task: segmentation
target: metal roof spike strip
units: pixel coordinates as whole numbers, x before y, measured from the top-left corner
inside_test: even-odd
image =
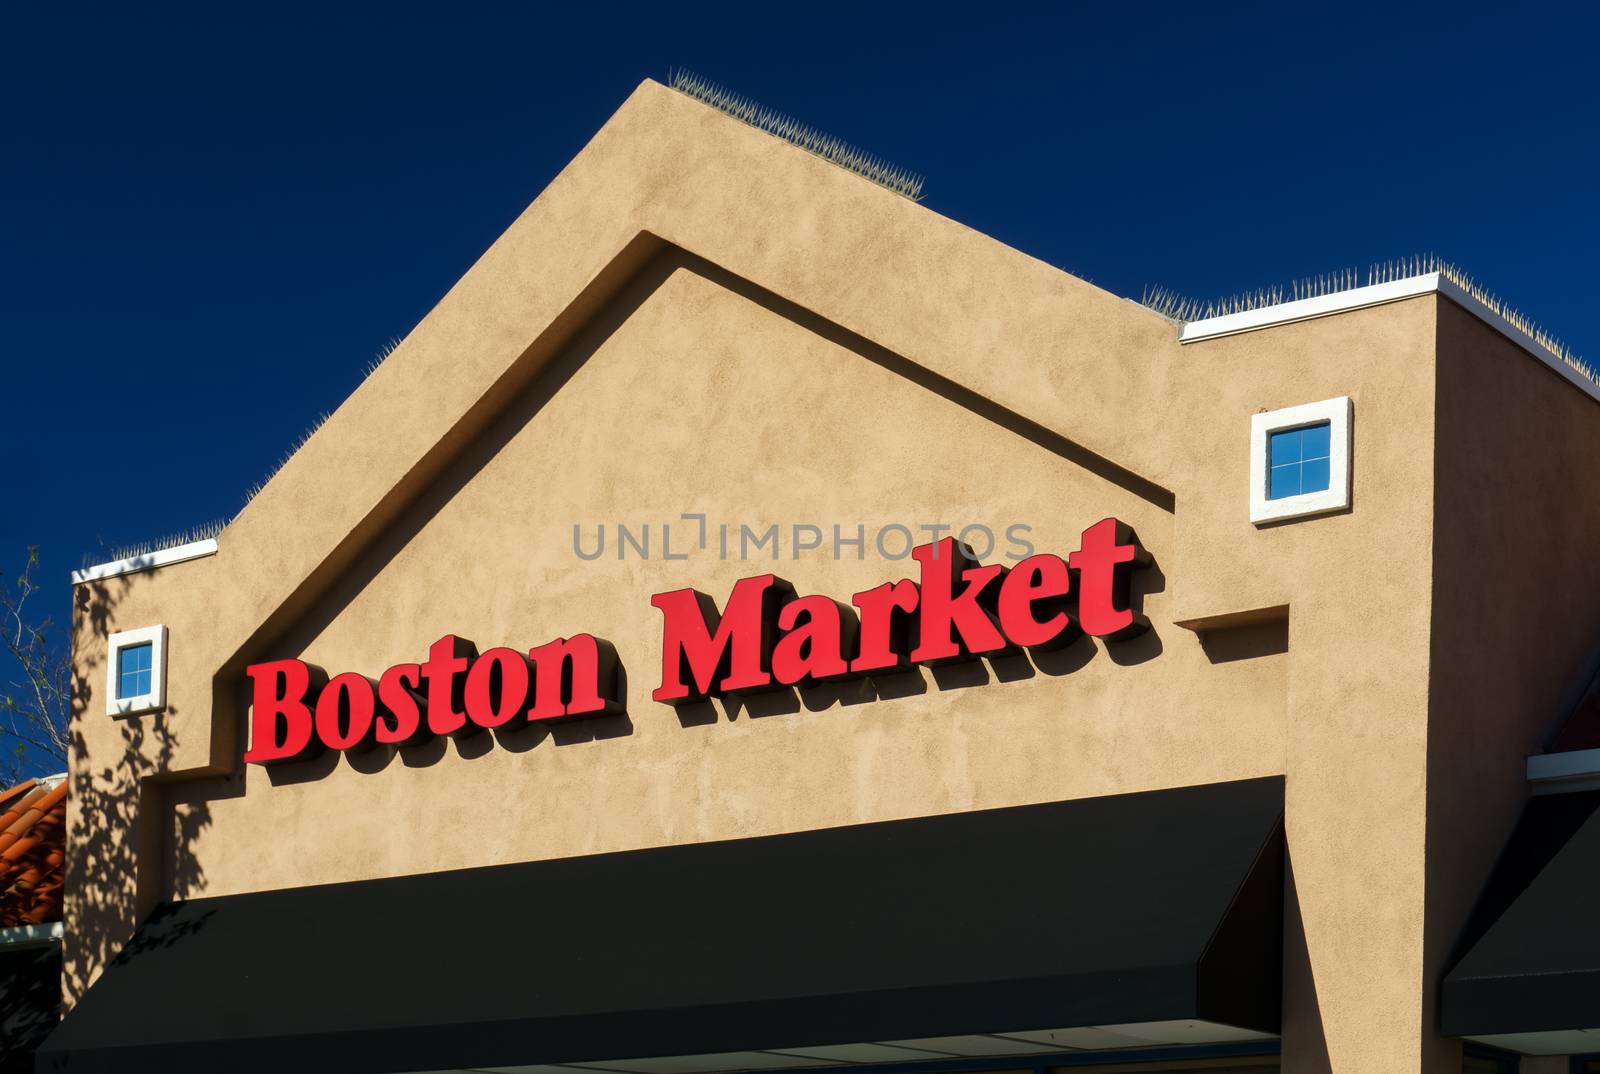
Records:
[[[914,201],[920,199],[924,182],[922,176],[891,163],[686,70],[676,69],[670,75],[671,87],[744,122]],[[222,520],[166,537],[120,546],[84,555],[82,564],[86,570],[109,561],[138,559],[185,544],[216,537],[231,519]],[[241,512],[321,427],[331,415],[322,412],[259,481],[252,483],[245,491]],[[391,338],[363,367],[363,380],[377,371],[402,342],[401,338]]]
[[[688,70],[677,68],[668,73],[670,87],[746,123],[914,201],[921,199],[924,181],[922,176],[774,110]]]
[[[161,552],[202,541],[215,539],[238,514],[158,538],[116,546],[102,546],[98,551],[84,553],[81,558],[81,573],[124,561],[144,560]],[[317,415],[309,425],[258,481],[252,482],[245,491],[240,512],[259,494],[270,481],[331,417],[331,410]],[[403,337],[390,337],[363,366],[361,378],[363,382],[378,370],[401,344]]]
[[[259,481],[250,486],[245,495],[244,506],[248,505],[274,477],[316,433],[331,418],[331,412],[325,411],[316,416],[311,423],[292,443],[279,459]]]
[[[1376,285],[1385,284],[1436,274],[1456,287],[1586,379],[1600,385],[1600,374],[1591,363],[1575,353],[1566,343],[1486,289],[1460,267],[1431,253],[1372,263],[1364,274],[1352,267],[1294,281],[1287,287],[1271,287],[1208,301],[1187,298],[1163,287],[1146,287],[1138,303],[1179,326],[1206,319],[1267,309],[1285,302],[1321,298]]]
[[[229,518],[217,520],[158,538],[123,545],[103,547],[97,551],[86,553],[81,558],[82,569],[86,571],[109,564],[141,560],[167,550],[202,541],[216,539],[237,514]],[[323,412],[298,436],[262,478],[247,487],[241,512],[330,418],[331,412]],[[394,349],[392,345],[377,358],[379,363]]]
[[[370,376],[383,364],[399,345],[401,341],[396,337],[391,337],[363,367],[363,379]]]
[[[98,551],[86,553],[81,557],[81,565],[85,570],[103,563],[144,558],[164,550],[215,538],[226,526],[229,520],[219,519],[157,538],[128,544],[105,547]]]

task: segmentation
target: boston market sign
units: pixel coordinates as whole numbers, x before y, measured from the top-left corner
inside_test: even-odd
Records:
[[[798,596],[790,584],[770,573],[741,579],[721,608],[694,588],[663,592],[650,598],[663,617],[662,673],[651,699],[678,706],[720,696],[810,685],[1025,649],[1054,649],[1088,635],[1116,641],[1142,633],[1149,625],[1128,600],[1131,572],[1151,562],[1130,527],[1109,517],[1083,531],[1079,548],[1067,557],[1035,554],[1009,567],[979,564],[951,537],[917,547],[910,553],[920,566],[919,581],[890,582],[853,595],[850,607],[823,595]],[[581,634],[522,650],[502,647],[479,653],[472,643],[451,634],[437,640],[421,663],[399,663],[374,680],[356,671],[333,676],[297,658],[269,661],[246,668],[252,683],[251,736],[244,760],[269,765],[305,759],[329,749],[358,752],[382,745],[408,746],[442,735],[463,736],[489,729],[620,713],[624,704],[620,664],[614,647],[593,635]]]

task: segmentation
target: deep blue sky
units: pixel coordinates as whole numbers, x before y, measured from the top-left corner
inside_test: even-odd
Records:
[[[925,6],[853,4],[778,17],[772,5],[454,5],[386,6],[72,5],[11,6],[0,22],[0,569],[13,574],[30,542],[41,545],[52,613],[66,614],[68,573],[84,553],[225,516],[316,414],[341,402],[386,339],[404,335],[642,80],[681,64],[926,176],[926,205],[1122,295],[1157,282],[1203,298],[1393,256],[1434,251],[1457,261],[1591,358],[1600,357],[1595,308],[1600,18],[1589,5],[1281,5],[1060,4],[1007,14],[1000,5]]]

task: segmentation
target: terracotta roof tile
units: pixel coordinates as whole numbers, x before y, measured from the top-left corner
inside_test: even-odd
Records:
[[[0,792],[0,881],[0,928],[61,921],[67,786],[64,778],[53,781],[30,780]]]

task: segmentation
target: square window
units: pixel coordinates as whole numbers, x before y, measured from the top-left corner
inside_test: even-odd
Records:
[[[112,633],[108,639],[105,682],[105,707],[107,716],[125,716],[157,711],[165,708],[165,682],[167,631],[165,626],[158,625]]]
[[[118,682],[117,699],[122,700],[138,697],[148,694],[151,688],[153,643],[147,642],[141,644],[131,645],[118,650]]]
[[[1351,466],[1353,405],[1349,397],[1339,397],[1252,415],[1251,424],[1249,509],[1252,523],[1260,525],[1349,509],[1351,502]]]

